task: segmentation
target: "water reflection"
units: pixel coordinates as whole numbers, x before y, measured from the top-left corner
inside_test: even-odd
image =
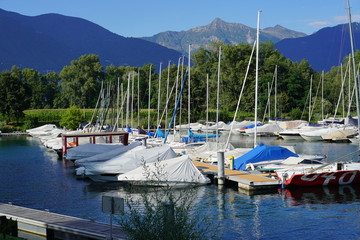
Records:
[[[294,206],[308,204],[332,204],[336,203],[345,204],[351,202],[360,202],[360,186],[356,185],[345,185],[341,186],[337,186],[327,187],[328,186],[320,187],[306,187],[287,189],[283,190],[284,196],[291,201],[291,205]]]

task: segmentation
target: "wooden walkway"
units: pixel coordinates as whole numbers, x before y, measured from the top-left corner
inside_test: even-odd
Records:
[[[7,204],[0,203],[0,216],[6,216],[7,218],[18,222],[18,230],[31,233],[31,230],[27,229],[21,229],[22,226],[31,226],[30,229],[39,230],[40,228],[43,232],[39,231],[32,233],[47,239],[59,239],[55,235],[71,235],[74,237],[67,237],[66,239],[88,239],[108,239],[110,235],[110,225],[108,224],[100,223],[89,220],[43,211]],[[113,239],[127,239],[125,233],[121,231],[118,226],[113,226],[112,232],[113,236]],[[50,231],[55,237],[47,236]]]
[[[250,174],[244,171],[231,170],[227,168],[224,169],[225,178],[230,181],[238,183],[238,187],[244,189],[248,190],[265,189],[277,187],[281,184],[278,180],[269,178],[264,176],[270,175],[268,174]],[[205,173],[212,173],[216,176],[218,172],[218,168],[217,165],[213,165],[197,161],[193,161],[194,165],[201,171]]]

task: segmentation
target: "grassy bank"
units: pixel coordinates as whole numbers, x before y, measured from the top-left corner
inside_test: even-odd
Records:
[[[5,118],[0,116],[0,130],[3,132],[24,131],[28,129],[40,126],[46,124],[54,124],[60,127],[61,117],[67,109],[33,109],[24,111],[24,117],[21,119],[11,119],[11,121],[6,124]],[[135,126],[139,125],[146,129],[148,125],[148,109],[140,109],[139,124],[138,119],[137,111],[133,112],[133,114],[129,113],[128,118],[128,123]],[[219,120],[226,122],[232,121],[234,112],[219,111]],[[157,124],[157,110],[151,108],[150,113],[150,125],[153,129]],[[81,109],[84,119],[90,121],[94,114],[94,109]],[[237,119],[238,121],[245,120],[249,120],[253,119],[253,114],[245,112],[240,112]],[[107,113],[108,118],[114,120],[109,120],[108,124],[113,124],[117,116],[117,111],[110,109]],[[209,121],[216,122],[216,110],[212,109],[209,112]],[[172,115],[172,111],[168,111],[168,120],[165,122],[165,114],[163,117],[162,124],[160,125],[164,126],[170,122]],[[198,120],[206,120],[206,113],[203,112],[198,114],[199,118]],[[185,111],[182,115],[182,124],[186,123],[188,116]],[[120,114],[119,118],[119,122],[125,124],[126,113],[125,115],[125,111],[122,115],[122,122]],[[99,113],[98,111],[94,117],[94,121]],[[133,120],[131,122],[131,116],[133,116]],[[162,110],[159,115],[162,116]],[[178,116],[176,120],[180,120]]]

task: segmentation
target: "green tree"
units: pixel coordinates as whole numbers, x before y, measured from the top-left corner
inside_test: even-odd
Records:
[[[48,105],[45,99],[46,85],[46,79],[38,72],[32,69],[26,69],[28,68],[21,70],[21,76],[23,80],[30,88],[30,95],[28,96],[30,103],[30,108],[33,109],[41,109]]]
[[[83,108],[90,107],[94,107],[97,100],[96,96],[98,95],[99,91],[99,82],[103,77],[102,66],[99,61],[99,57],[96,55],[90,54],[92,55],[83,55],[77,60],[72,61],[70,66],[65,66],[61,72],[60,76],[62,83],[62,88],[63,94],[62,96],[69,106],[77,106]]]
[[[30,95],[28,86],[21,80],[21,75],[19,69],[13,66],[11,72],[7,71],[0,73],[0,113],[4,115],[7,121],[9,121],[12,119],[19,120],[24,115],[22,111],[29,107],[29,103],[27,97]]]
[[[81,111],[78,107],[74,106],[71,106],[73,107],[68,108],[62,116],[61,119],[60,125],[63,126],[64,126],[68,129],[74,130],[77,129],[80,123],[84,122],[84,119],[83,115]]]

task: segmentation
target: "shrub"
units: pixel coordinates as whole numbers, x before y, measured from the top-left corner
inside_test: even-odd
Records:
[[[78,107],[74,106],[68,108],[62,116],[61,119],[60,125],[72,130],[77,129],[80,123],[84,122],[84,118],[83,115],[81,111]]]

